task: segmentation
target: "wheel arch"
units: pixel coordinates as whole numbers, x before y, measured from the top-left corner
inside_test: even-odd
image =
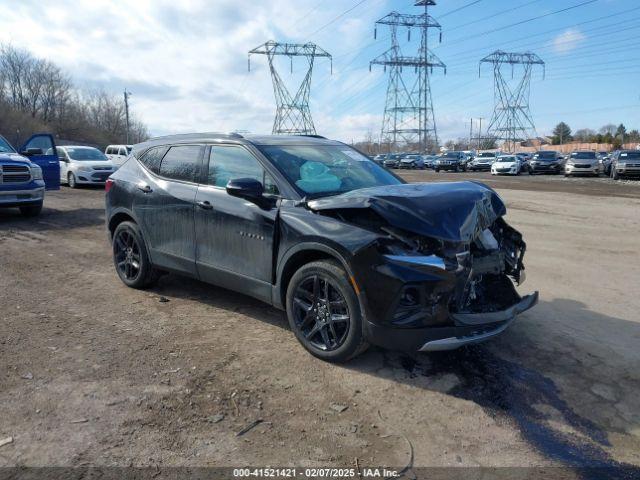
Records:
[[[299,244],[287,251],[279,263],[277,271],[276,282],[273,291],[273,305],[284,310],[286,294],[289,283],[295,272],[305,264],[320,260],[333,260],[340,264],[345,270],[350,279],[353,281],[353,275],[348,263],[340,253],[331,247],[320,243],[307,243],[303,244]],[[356,294],[359,295],[356,289]]]

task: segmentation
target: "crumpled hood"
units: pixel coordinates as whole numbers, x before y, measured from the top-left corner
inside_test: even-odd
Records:
[[[357,190],[336,196],[323,198],[307,202],[308,207],[315,211],[349,209],[370,208],[388,222],[390,226],[408,231],[420,235],[449,242],[470,242],[506,212],[505,205],[496,192],[482,183],[466,181],[465,182],[409,184],[377,187]]]

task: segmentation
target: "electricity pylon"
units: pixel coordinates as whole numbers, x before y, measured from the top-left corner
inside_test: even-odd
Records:
[[[374,37],[377,37],[377,25],[389,26],[391,33],[391,48],[370,62],[370,70],[372,65],[383,65],[385,70],[390,67],[389,79],[380,141],[388,141],[396,147],[400,142],[409,145],[418,145],[423,152],[434,150],[438,143],[438,139],[430,83],[430,75],[434,68],[443,68],[446,74],[446,65],[428,49],[428,39],[429,29],[435,28],[439,30],[441,40],[441,25],[428,14],[427,8],[437,3],[433,0],[419,0],[414,6],[424,6],[424,13],[419,15],[400,14],[394,11],[377,21]],[[406,56],[402,53],[398,38],[398,27],[406,27],[408,31],[408,41],[411,41],[411,28],[419,28],[421,37],[420,47],[416,56]],[[403,69],[413,70],[415,75],[411,78]]]
[[[276,114],[272,132],[274,134],[315,135],[316,133],[309,106],[310,87],[315,57],[326,57],[332,60],[331,55],[313,43],[299,44],[280,43],[273,41],[269,41],[249,52],[249,71],[251,55],[258,54],[267,56],[271,74],[276,104]],[[308,62],[308,69],[294,97],[290,93],[281,77],[278,73],[274,61],[276,56],[284,56],[289,57],[291,64],[291,69],[293,73],[293,57],[305,57]]]
[[[544,77],[545,62],[534,53],[509,53],[498,50],[489,55],[481,60],[479,66],[479,76],[483,63],[492,63],[494,72],[494,110],[487,131],[487,137],[497,140],[503,140],[507,151],[514,151],[517,142],[525,141],[536,136],[536,131],[529,105],[531,76],[535,65],[542,65]],[[506,80],[502,70],[505,65],[511,65],[511,81]],[[518,70],[517,78],[514,78],[517,66],[522,66]]]

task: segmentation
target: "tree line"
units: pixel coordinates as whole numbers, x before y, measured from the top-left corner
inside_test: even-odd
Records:
[[[554,129],[551,137],[553,145],[558,145],[573,142],[607,144],[612,144],[614,149],[619,149],[624,143],[631,143],[640,142],[640,132],[636,129],[627,132],[627,128],[622,123],[616,126],[614,123],[604,125],[598,131],[587,128],[578,129],[574,134],[568,124],[564,122],[560,122]]]
[[[56,138],[95,146],[102,149],[107,145],[125,143],[126,137],[126,114],[123,98],[110,94],[103,90],[87,92],[75,87],[69,75],[55,64],[47,60],[37,58],[28,51],[11,46],[0,44],[0,133],[12,142],[17,147],[31,135],[37,132],[53,133]],[[129,138],[131,144],[146,140],[149,136],[148,130],[144,123],[130,116]]]

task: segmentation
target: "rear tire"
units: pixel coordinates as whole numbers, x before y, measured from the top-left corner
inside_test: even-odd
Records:
[[[43,207],[43,203],[41,201],[39,204],[33,205],[23,206],[19,207],[22,216],[27,217],[34,217],[38,216],[41,212]]]
[[[123,283],[131,288],[142,289],[146,288],[154,284],[160,276],[160,272],[154,268],[150,260],[147,249],[138,225],[132,222],[126,221],[119,224],[114,231],[112,242],[112,248],[114,265],[119,276]]]
[[[306,350],[322,360],[339,363],[348,361],[366,350],[368,346],[363,333],[363,321],[358,298],[343,267],[334,261],[324,260],[310,263],[303,266],[294,274],[289,283],[286,298],[286,311],[290,326],[296,337]]]

